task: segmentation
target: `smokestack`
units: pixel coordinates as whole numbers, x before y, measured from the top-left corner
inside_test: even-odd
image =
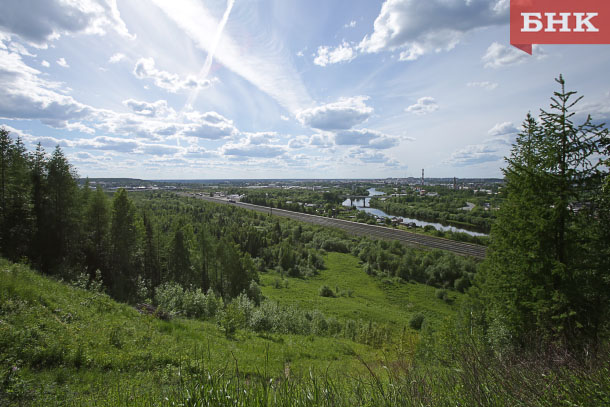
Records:
[[[421,181],[422,187],[424,184],[424,170],[422,167],[422,172]]]

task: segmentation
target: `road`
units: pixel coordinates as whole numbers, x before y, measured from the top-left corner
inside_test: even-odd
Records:
[[[295,212],[245,203],[239,202],[230,202],[224,198],[215,198],[207,196],[200,196],[192,194],[180,193],[180,195],[192,197],[215,203],[231,205],[256,211],[305,222],[316,225],[332,227],[341,229],[353,234],[399,241],[405,245],[418,247],[438,249],[449,251],[459,255],[476,257],[481,259],[485,257],[486,247],[479,245],[455,241],[442,238],[429,236],[381,226],[364,224],[340,219],[331,218]]]

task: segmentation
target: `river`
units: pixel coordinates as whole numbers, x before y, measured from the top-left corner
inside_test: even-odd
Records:
[[[438,223],[422,221],[417,219],[403,217],[397,216],[401,218],[403,224],[408,224],[412,223],[419,227],[432,226],[437,230],[459,232],[465,233],[474,236],[489,236],[486,234],[472,231],[452,226],[448,226]],[[357,205],[357,209],[382,218],[393,218],[396,216],[389,215],[380,209],[367,207],[363,207],[362,199],[353,201]],[[378,196],[385,195],[385,192],[378,191],[374,188],[370,188],[368,191],[370,196]],[[345,206],[351,206],[350,200],[346,199],[342,204]],[[370,198],[365,198],[365,204],[370,206]]]

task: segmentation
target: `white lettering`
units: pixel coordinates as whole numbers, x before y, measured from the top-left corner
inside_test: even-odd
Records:
[[[570,32],[569,24],[569,18],[572,13],[560,13],[561,19],[554,19],[556,13],[544,13],[547,18],[547,26],[544,32],[556,32],[556,29],[553,27],[557,24],[561,24],[560,32]]]
[[[523,18],[524,22],[521,32],[538,32],[542,30],[543,26],[541,19],[541,13],[520,13]],[[533,29],[532,24],[534,24],[534,28]]]
[[[573,13],[576,18],[576,28],[572,31],[577,32],[599,32],[599,29],[594,26],[590,21],[594,17],[598,16],[598,13],[586,13],[586,17],[583,19],[585,13]],[[584,24],[587,28],[586,31],[583,27]]]

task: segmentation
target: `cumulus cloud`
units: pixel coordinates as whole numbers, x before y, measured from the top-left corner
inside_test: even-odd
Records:
[[[518,133],[519,131],[514,125],[512,122],[502,122],[504,123],[499,123],[489,130],[488,133],[490,136],[495,137],[501,136],[509,134]]]
[[[41,65],[46,68],[49,68],[50,67],[50,63],[48,61],[44,60],[42,62],[41,60]]]
[[[305,136],[298,136],[293,138],[289,141],[288,146],[291,149],[300,149],[305,148],[308,146],[309,142],[309,137]]]
[[[128,99],[124,101],[123,100],[123,104],[135,113],[139,115],[150,117],[160,117],[167,116],[170,114],[175,114],[174,110],[168,106],[167,100],[159,100],[155,102],[151,103],[143,101],[139,101],[132,99]]]
[[[222,122],[218,123],[202,122],[201,123],[193,124],[187,127],[182,133],[183,137],[192,137],[211,140],[218,140],[230,137],[238,133],[237,129],[232,125]]]
[[[108,62],[113,64],[121,61],[127,57],[124,54],[120,53],[115,53],[110,57]]]
[[[322,130],[337,130],[348,129],[367,120],[373,112],[373,107],[367,106],[365,102],[369,99],[368,96],[357,96],[350,98],[342,98],[338,101],[320,106],[299,111],[296,116],[301,124],[314,128]]]
[[[284,146],[270,143],[277,141],[275,133],[246,133],[246,136],[235,143],[226,143],[221,149],[222,153],[227,156],[251,157],[256,158],[274,158],[283,155],[288,149]]]
[[[310,137],[309,141],[309,145],[320,148],[329,148],[335,146],[333,137],[329,134],[315,134]]]
[[[349,151],[347,156],[351,159],[355,159],[367,164],[383,164],[386,166],[398,166],[399,162],[391,158],[380,152],[376,152],[363,150],[359,148],[356,148]]]
[[[345,28],[352,28],[356,27],[357,22],[354,20],[350,21],[350,22],[345,24],[344,27]]]
[[[333,64],[343,62],[348,62],[354,59],[356,55],[353,49],[345,40],[342,44],[334,48],[326,46],[320,46],[317,51],[317,55],[314,60],[314,64],[318,65],[323,67],[329,64]]]
[[[399,139],[374,130],[366,129],[360,129],[358,130],[347,130],[336,133],[334,139],[336,145],[345,145],[360,146],[361,148],[374,149],[380,150],[395,147],[399,144]]]
[[[65,68],[69,68],[69,65],[65,59],[65,58],[61,57],[63,58],[59,58],[56,62],[59,66]]]
[[[488,162],[492,162],[500,160],[503,156],[493,147],[485,144],[481,144],[477,145],[470,145],[453,153],[452,154],[448,162],[453,165],[460,167],[480,164]]]
[[[509,46],[494,42],[488,48],[485,55],[482,58],[485,68],[500,68],[524,63],[532,59],[532,56],[512,46]],[[534,45],[533,50],[533,58],[539,60],[544,58],[547,56],[541,47]]]
[[[459,43],[466,34],[476,29],[490,26],[508,24],[509,20],[508,7],[508,0],[429,0],[425,1],[415,0],[387,0],[382,6],[379,16],[375,20],[373,33],[364,37],[358,46],[362,52],[371,53],[400,50],[400,60],[413,60],[426,53],[452,49]]]
[[[498,86],[498,84],[493,82],[485,81],[482,81],[478,82],[471,82],[467,83],[467,86],[470,87],[481,88],[490,91],[496,89]]]
[[[138,79],[151,79],[157,87],[173,93],[183,90],[191,90],[197,88],[208,88],[216,79],[198,79],[195,75],[190,75],[183,79],[179,75],[157,69],[153,58],[140,58],[136,63],[133,72]]]
[[[2,13],[0,13],[0,30],[6,31],[16,35],[29,42],[44,47],[50,41],[58,38],[64,34],[84,32],[90,34],[104,35],[109,28],[123,36],[132,38],[121,18],[117,7],[116,0],[52,0],[38,1],[4,0],[2,6]]]
[[[78,121],[91,115],[93,109],[76,101],[72,97],[57,92],[62,87],[58,83],[49,81],[40,77],[41,72],[25,64],[19,54],[0,50],[0,87],[3,91],[3,96],[0,100],[0,118],[11,119],[38,119],[54,127],[65,127],[67,121]]]
[[[439,109],[439,107],[434,98],[429,96],[423,97],[418,99],[416,103],[404,109],[408,112],[418,115],[425,115],[433,112]]]
[[[504,122],[495,124],[488,132],[489,138],[482,143],[473,145],[469,145],[461,149],[453,152],[447,163],[460,167],[498,161],[508,154],[509,147],[511,146],[520,130],[511,122]]]

